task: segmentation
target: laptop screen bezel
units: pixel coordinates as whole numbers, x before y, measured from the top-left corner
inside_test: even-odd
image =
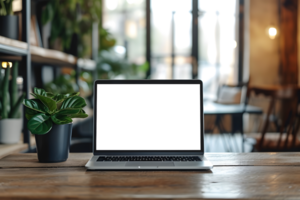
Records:
[[[203,110],[203,85],[201,80],[96,80],[94,83],[94,99],[93,97],[94,102],[93,133],[93,151],[94,155],[204,155],[204,128],[203,123],[204,119]],[[179,151],[173,150],[163,150],[165,151],[157,150],[128,150],[124,151],[120,150],[109,150],[111,151],[103,150],[96,150],[96,139],[97,135],[96,132],[97,110],[97,85],[99,84],[199,84],[200,88],[200,113],[199,111],[200,117],[200,136],[201,150],[177,150]]]

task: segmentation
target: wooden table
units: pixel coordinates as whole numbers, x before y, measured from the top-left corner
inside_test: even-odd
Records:
[[[300,153],[207,153],[206,155],[212,162],[215,166],[212,171],[93,171],[88,171],[83,167],[91,156],[91,153],[72,153],[66,162],[60,163],[44,164],[38,162],[36,154],[16,154],[10,155],[0,160],[0,199],[61,199],[65,198],[72,199],[197,199],[201,198],[208,199],[300,199]]]
[[[230,134],[239,133],[241,133],[242,139],[241,152],[244,152],[244,136],[243,115],[244,113],[253,114],[262,114],[263,112],[261,108],[249,105],[241,104],[221,104],[213,102],[204,102],[203,109],[204,111],[204,115],[216,115],[216,118],[214,123],[215,125],[219,130],[222,135],[223,133],[223,141],[229,149],[226,150],[228,151],[232,151],[230,145],[226,144],[225,136],[224,134],[229,132],[225,130],[225,129],[222,123],[222,118],[223,120],[224,115],[231,115],[232,121],[231,127]]]

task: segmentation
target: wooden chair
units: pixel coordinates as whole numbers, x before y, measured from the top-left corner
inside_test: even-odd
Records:
[[[242,82],[234,85],[224,84],[219,87],[218,90],[217,100],[213,102],[218,104],[233,105],[239,105],[239,104],[243,105],[245,111],[246,107],[247,101],[247,96],[248,83],[250,82],[246,81],[248,82]],[[243,113],[238,113],[240,114],[231,114],[231,128],[230,130],[226,130],[226,126],[224,124],[224,115],[217,115],[214,124],[212,131],[213,130],[217,127],[222,135],[222,140],[224,145],[227,149],[227,151],[232,151],[232,147],[229,144],[228,140],[233,140],[235,145],[235,149],[239,149],[236,141],[234,137],[234,133],[241,132],[243,138]],[[228,139],[226,139],[226,137],[224,133],[228,133],[232,136]],[[243,147],[242,149],[242,153],[244,151]],[[243,143],[242,146],[244,146]]]
[[[229,105],[236,105],[241,104],[244,108],[245,112],[248,99],[247,101],[247,94],[248,86],[249,82],[242,82],[234,85],[230,85],[224,84],[223,85],[219,87],[218,92],[217,101],[216,99],[215,103]],[[243,113],[239,114],[233,115],[231,115],[231,122],[232,120],[231,126],[231,130],[225,132],[229,132],[233,134],[236,132],[241,132],[243,127],[240,126],[241,123],[238,121],[242,119]],[[216,120],[216,124],[220,123],[221,124],[224,116],[217,116]],[[224,125],[221,125],[222,126],[224,127]]]
[[[257,95],[261,94],[270,98],[271,100],[268,106],[267,112],[265,114],[263,125],[261,133],[256,139],[256,143],[254,146],[254,151],[290,151],[294,150],[300,146],[300,142],[297,138],[297,130],[299,129],[299,125],[296,124],[297,118],[298,92],[298,88],[295,86],[279,86],[276,88],[270,88],[266,89],[262,88],[250,88],[249,93],[253,92],[256,96]],[[280,109],[276,115],[277,122],[279,126],[279,133],[267,133],[269,126],[271,122],[270,120],[272,113],[277,113],[273,110],[275,110],[277,101],[281,104]]]
[[[225,104],[242,104],[246,102],[246,97],[248,86],[248,82],[242,82],[234,85],[232,84],[224,84],[218,88],[218,93],[216,103]]]

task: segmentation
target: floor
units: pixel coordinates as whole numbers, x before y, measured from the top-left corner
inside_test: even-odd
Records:
[[[204,144],[205,148],[205,152],[242,152],[242,138],[240,134],[229,135],[229,134],[222,135],[218,134],[205,134],[205,140]],[[250,139],[247,139],[244,143],[244,152],[251,152],[254,141]]]

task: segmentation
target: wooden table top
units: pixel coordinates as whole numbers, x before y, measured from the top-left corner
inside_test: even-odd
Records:
[[[62,199],[66,198],[71,199],[197,199],[201,198],[206,199],[300,199],[300,153],[208,153],[204,155],[216,166],[210,171],[86,171],[84,166],[92,154],[88,153],[72,153],[66,162],[60,163],[38,163],[36,154],[13,154],[3,158],[0,161],[0,199]]]
[[[244,106],[244,104],[222,104],[211,102],[204,102],[203,106],[204,114],[205,115],[216,115],[235,114],[241,114],[245,113],[256,114],[262,114],[263,112],[261,108],[249,105]]]
[[[254,86],[250,86],[248,90],[251,91],[252,91],[258,94],[263,94],[267,96],[271,96],[275,94],[276,94],[277,91],[289,88],[289,89],[293,88],[299,92],[300,92],[300,86],[294,85],[252,85]]]

